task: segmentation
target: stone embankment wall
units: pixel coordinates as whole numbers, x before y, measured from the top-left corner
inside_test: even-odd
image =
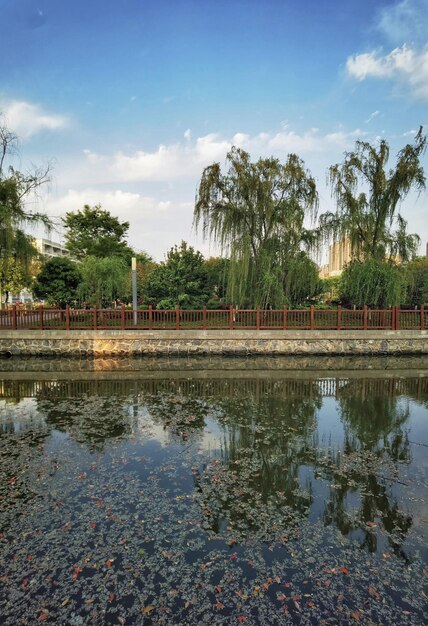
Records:
[[[428,330],[332,331],[293,331],[289,330],[261,331],[244,330],[198,331],[192,330],[170,331],[92,331],[2,330],[0,334],[0,355],[83,356],[117,356],[156,355],[183,356],[203,354],[224,355],[281,354],[351,355],[428,354]]]

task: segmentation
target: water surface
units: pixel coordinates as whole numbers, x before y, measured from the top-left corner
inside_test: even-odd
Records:
[[[74,361],[10,360],[0,362],[1,555],[0,608],[4,624],[211,624],[423,624],[426,605],[428,434],[428,373],[425,360],[316,359],[295,361],[216,359],[189,361]]]

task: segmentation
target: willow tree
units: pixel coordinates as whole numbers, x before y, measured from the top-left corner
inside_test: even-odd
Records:
[[[79,264],[79,268],[81,276],[81,280],[78,287],[77,292],[81,300],[96,306],[100,308],[104,306],[110,307],[114,300],[125,298],[127,294],[128,272],[128,267],[126,262],[123,258],[116,256],[101,258],[93,256],[89,256]]]
[[[419,241],[418,235],[407,233],[407,224],[399,210],[400,204],[412,189],[420,192],[425,189],[425,175],[420,159],[426,149],[427,139],[421,127],[415,137],[413,144],[408,144],[398,152],[395,167],[388,169],[390,150],[388,143],[383,139],[376,145],[361,141],[356,142],[354,151],[346,153],[343,163],[332,166],[329,170],[329,181],[338,206],[335,213],[329,212],[320,216],[320,224],[325,236],[336,239],[349,238],[353,257],[362,260],[372,258],[382,261],[398,257],[405,262],[414,255]]]
[[[306,297],[313,296],[318,287],[318,279],[315,265],[306,255],[303,249],[315,243],[315,232],[306,227],[307,220],[315,218],[318,202],[315,180],[305,168],[303,160],[291,153],[284,164],[275,158],[261,159],[254,163],[250,162],[250,154],[234,146],[227,156],[228,171],[223,175],[218,162],[208,166],[203,172],[197,194],[194,212],[194,223],[197,228],[201,224],[204,237],[212,240],[230,260],[227,287],[229,301],[237,305],[282,306],[287,303],[296,304],[296,294],[301,300],[303,291]],[[305,269],[299,275],[297,284],[289,279],[289,271],[294,272],[299,261]]]
[[[37,254],[31,237],[25,230],[41,225],[49,229],[51,225],[49,218],[44,214],[28,210],[26,205],[29,199],[33,197],[37,190],[49,180],[49,166],[26,173],[19,172],[8,163],[17,151],[17,136],[5,126],[0,124],[0,304],[1,302],[1,293],[5,288],[8,274],[7,273],[11,263],[18,263],[21,267],[24,274],[28,275],[31,261]]]

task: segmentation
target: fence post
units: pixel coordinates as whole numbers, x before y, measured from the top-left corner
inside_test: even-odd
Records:
[[[149,308],[149,330],[152,330],[153,322],[153,315],[152,306],[150,303]]]
[[[17,328],[17,311],[16,304],[13,304],[12,309],[12,327],[15,331]]]
[[[391,306],[391,329],[394,330],[395,330],[396,326],[395,315],[395,306]]]
[[[314,307],[312,304],[310,307],[310,329],[313,330],[314,330],[315,325],[314,324]]]
[[[176,307],[176,330],[179,330],[180,328],[180,310],[178,304]]]
[[[125,306],[122,302],[121,311],[121,329],[124,330],[125,328]]]
[[[206,330],[206,305],[204,305],[203,308],[203,329]]]
[[[69,306],[67,303],[66,308],[66,330],[69,331],[70,329],[70,313]]]
[[[283,330],[286,330],[287,324],[287,308],[285,305],[283,308]]]
[[[425,323],[425,318],[424,305],[421,305],[420,312],[420,328],[423,329],[424,329]]]
[[[230,330],[233,330],[233,307],[234,306],[230,305],[229,314],[229,326]]]
[[[364,305],[363,312],[363,324],[364,330],[367,330],[368,316],[368,312],[367,305]]]
[[[395,330],[399,330],[400,326],[400,322],[399,318],[400,310],[399,306],[396,306],[395,309]]]
[[[93,307],[94,323],[94,330],[97,330],[97,307],[95,306]]]
[[[256,324],[257,330],[260,330],[260,308],[258,305],[256,308]]]
[[[341,328],[341,305],[338,305],[337,312],[337,330],[340,330]]]
[[[43,330],[44,319],[43,318],[43,305],[39,310],[39,326],[40,330]]]

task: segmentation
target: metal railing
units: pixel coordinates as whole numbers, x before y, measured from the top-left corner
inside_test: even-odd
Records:
[[[73,309],[67,306],[64,310],[41,308],[34,310],[26,310],[14,305],[11,309],[0,311],[0,329],[79,330],[192,330],[246,329],[257,330],[377,330],[428,329],[428,308],[404,309],[396,306],[386,309],[371,309],[366,306],[360,309],[348,309],[342,308],[321,310],[312,307],[303,310],[283,309],[238,309],[234,308],[213,310],[205,307],[197,310],[185,310],[177,308],[170,310],[157,310],[150,306],[146,309],[132,310],[123,307],[115,309]]]

